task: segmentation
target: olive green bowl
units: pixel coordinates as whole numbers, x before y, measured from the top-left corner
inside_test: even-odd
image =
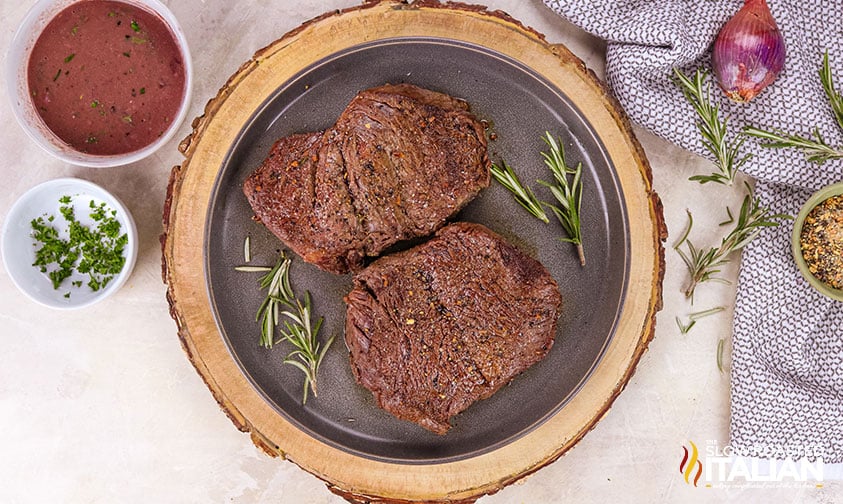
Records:
[[[829,198],[843,194],[843,182],[841,182],[824,187],[813,194],[804,204],[796,218],[793,229],[791,243],[792,253],[797,266],[802,275],[812,287],[822,294],[834,300],[843,301],[843,290],[834,288],[822,282],[811,273],[803,256],[801,248],[801,232],[807,215],[819,204]]]

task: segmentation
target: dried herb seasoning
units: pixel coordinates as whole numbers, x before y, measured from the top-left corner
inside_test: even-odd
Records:
[[[843,195],[837,195],[824,200],[811,210],[806,217],[800,235],[800,242],[802,253],[809,270],[817,279],[835,289],[843,289]]]

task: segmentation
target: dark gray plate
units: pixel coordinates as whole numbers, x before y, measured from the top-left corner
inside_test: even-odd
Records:
[[[484,48],[444,39],[401,38],[375,42],[343,51],[313,65],[275,91],[254,114],[230,149],[213,191],[206,227],[206,269],[211,301],[223,337],[240,368],[261,395],[283,416],[319,440],[365,457],[402,463],[443,462],[470,457],[490,450],[525,434],[562,408],[589,376],[613,333],[626,291],[629,247],[626,211],[615,172],[597,135],[563,93],[515,61]],[[494,182],[455,219],[483,223],[541,261],[558,282],[564,301],[556,342],[548,357],[486,400],[478,402],[454,419],[452,431],[440,437],[412,423],[398,420],[376,406],[370,393],[355,383],[342,337],[345,313],[344,295],[350,290],[352,277],[331,275],[294,257],[291,279],[297,293],[312,292],[315,312],[325,317],[322,336],[336,335],[337,339],[321,365],[319,396],[302,405],[302,377],[299,370],[281,362],[290,348],[281,343],[270,350],[258,347],[260,329],[254,317],[264,295],[256,286],[260,274],[237,272],[232,268],[243,263],[244,237],[251,236],[252,265],[272,265],[284,244],[251,219],[253,214],[240,188],[245,177],[261,163],[275,140],[283,135],[329,128],[357,91],[386,83],[408,82],[466,99],[478,117],[489,121],[498,137],[489,147],[493,161],[506,160],[524,180],[534,186],[543,200],[552,197],[534,182],[538,178],[550,179],[539,153],[546,148],[541,138],[546,129],[563,139],[571,161],[584,165],[583,229],[588,265],[580,268],[573,246],[556,239],[565,233],[556,221],[546,226],[519,207],[508,192]]]

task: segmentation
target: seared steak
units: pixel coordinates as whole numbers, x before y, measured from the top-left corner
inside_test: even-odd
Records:
[[[358,382],[371,391],[381,407],[399,418],[412,421],[438,434],[443,434],[450,428],[449,419],[467,408],[474,402],[488,397],[547,354],[553,345],[561,303],[558,285],[543,266],[482,225],[460,222],[443,227],[430,241],[409,250],[380,258],[354,276],[354,289],[348,294],[345,339],[350,352],[352,370]]]
[[[398,241],[427,235],[439,228],[489,184],[489,163],[483,126],[469,111],[466,103],[446,95],[406,84],[382,86],[360,92],[348,105],[334,126],[326,131],[294,135],[278,140],[263,164],[244,182],[244,191],[258,219],[305,260],[331,272],[340,273],[360,269],[366,256],[374,257]]]

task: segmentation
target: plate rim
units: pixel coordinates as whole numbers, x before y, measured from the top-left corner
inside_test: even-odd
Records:
[[[491,49],[451,38],[437,37],[393,37],[364,42],[331,54],[301,70],[292,76],[268,96],[243,125],[226,152],[211,189],[204,227],[203,245],[204,251],[203,264],[208,297],[216,325],[232,359],[257,393],[281,416],[307,434],[333,447],[363,458],[395,464],[441,464],[478,456],[495,450],[531,432],[563,409],[582,388],[598,365],[615,334],[628,293],[630,252],[628,215],[626,211],[623,192],[614,166],[598,134],[571,101],[563,92],[519,62]],[[222,179],[227,176],[233,154],[244,140],[244,136],[278,96],[293,88],[312,71],[354,53],[385,46],[402,46],[407,44],[425,44],[451,47],[458,46],[463,49],[481,53],[520,70],[534,79],[567,104],[589,131],[600,148],[599,155],[608,165],[611,188],[616,191],[622,220],[623,257],[621,263],[620,288],[617,294],[617,302],[608,332],[585,373],[560,402],[539,416],[537,420],[514,434],[483,447],[460,454],[437,458],[420,458],[379,455],[346,446],[322,434],[283,409],[258,382],[236,351],[220,314],[212,283],[211,258],[209,252],[209,246],[213,233],[211,226],[220,195]]]

